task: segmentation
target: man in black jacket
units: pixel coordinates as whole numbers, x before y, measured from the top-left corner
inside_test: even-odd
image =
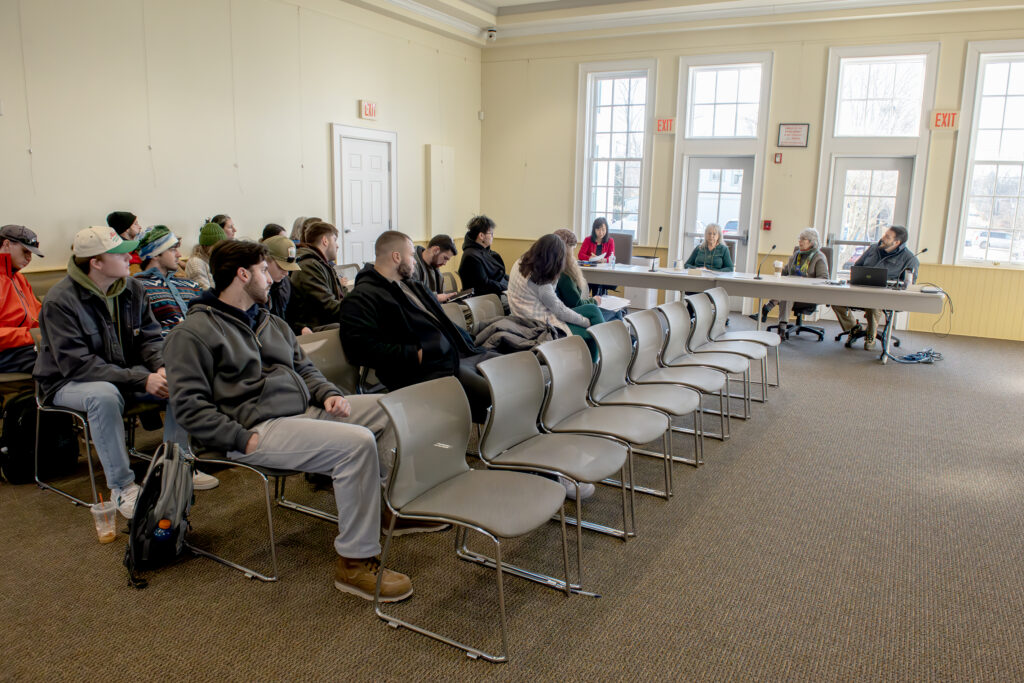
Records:
[[[473,288],[475,296],[492,293],[501,295],[506,291],[508,286],[508,278],[505,265],[500,255],[491,250],[495,226],[495,222],[484,214],[473,218],[468,224],[463,247],[463,254],[458,271],[463,288]]]
[[[375,242],[375,264],[359,273],[353,290],[342,303],[341,338],[346,355],[352,363],[373,368],[379,378],[389,390],[445,376],[456,376],[467,393],[475,422],[483,423],[490,400],[489,390],[485,379],[476,371],[476,364],[496,354],[471,345],[447,317],[434,296],[419,282],[410,278],[414,267],[414,248],[411,239],[402,232],[386,231]]]
[[[424,284],[426,288],[436,295],[439,302],[444,303],[455,293],[443,293],[443,281],[440,269],[453,257],[457,254],[457,249],[451,237],[447,235],[441,234],[433,237],[426,247],[416,246],[415,251],[414,271],[411,278]]]
[[[304,231],[305,242],[297,249],[297,263],[301,269],[291,276],[291,295],[286,318],[296,332],[307,326],[314,331],[340,322],[341,303],[344,296],[342,285],[332,265],[338,255],[338,229],[332,225],[321,221],[308,226]]]
[[[160,325],[154,317],[141,282],[129,276],[129,253],[135,250],[139,242],[122,240],[112,227],[90,227],[76,233],[67,276],[47,292],[40,316],[41,346],[33,373],[46,402],[87,413],[91,435],[114,501],[125,518],[132,515],[139,490],[129,465],[122,414],[127,400],[148,396],[149,400],[166,399],[168,394]],[[163,439],[183,444],[186,438],[174,419],[173,410],[168,405]],[[194,481],[197,489],[215,488],[217,479],[198,472]]]

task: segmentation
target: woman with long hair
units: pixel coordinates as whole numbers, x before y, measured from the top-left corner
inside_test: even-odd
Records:
[[[600,261],[608,264],[614,257],[615,244],[609,233],[608,221],[603,217],[598,217],[593,221],[591,233],[585,238],[578,252],[578,261],[589,262]],[[610,288],[605,285],[589,285],[589,290],[593,296],[604,295]]]
[[[715,271],[730,272],[734,270],[734,265],[729,250],[722,240],[722,230],[716,223],[709,223],[705,229],[705,238],[703,242],[695,247],[685,264],[685,268],[703,268]]]
[[[582,293],[587,290],[588,284],[578,263],[575,259],[567,257],[564,269],[556,284],[556,294],[565,305],[574,310],[586,305],[596,305],[601,312],[604,320],[622,319],[624,314],[623,310],[613,311],[600,308],[601,296],[584,297]],[[577,243],[577,236],[570,230],[563,228],[557,230],[553,233],[565,243],[568,254],[572,254]]]

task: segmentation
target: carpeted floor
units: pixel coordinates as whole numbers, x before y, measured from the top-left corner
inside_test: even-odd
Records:
[[[513,578],[506,578],[512,661],[501,666],[468,659],[459,651],[405,630],[394,630],[375,617],[371,604],[338,592],[332,586],[331,524],[277,509],[281,582],[260,584],[209,560],[194,558],[150,575],[149,589],[129,589],[121,562],[126,537],[106,546],[96,543],[89,513],[33,486],[0,486],[0,679],[389,680],[509,679],[832,680],[1024,680],[1024,438],[1019,420],[1024,399],[1024,344],[905,333],[904,350],[934,346],[946,360],[925,366],[879,365],[872,353],[801,339],[783,345],[783,388],[772,390],[768,405],[754,404],[752,421],[735,421],[730,442],[707,441],[705,467],[677,466],[673,501],[637,496],[638,537],[626,543],[596,534],[585,534],[585,580],[602,598],[571,597]],[[493,573],[454,559],[450,532],[397,539],[393,566],[412,575],[417,594],[393,611],[486,647],[497,647]],[[267,568],[257,481],[232,468],[218,472],[221,488],[196,494],[196,542]],[[508,544],[505,559],[555,572],[561,567],[556,523]],[[617,492],[602,486],[587,515],[616,524]],[[293,480],[289,492],[330,509],[332,497]],[[660,470],[654,460],[638,458],[638,478],[657,484]],[[689,440],[678,435],[676,452],[688,453]],[[84,492],[85,476],[68,483]]]

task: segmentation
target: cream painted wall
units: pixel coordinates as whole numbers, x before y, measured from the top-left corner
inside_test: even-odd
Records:
[[[939,72],[936,107],[959,109],[967,41],[1024,37],[1024,12],[1017,10],[830,22],[820,21],[809,15],[805,23],[710,30],[669,32],[632,37],[591,39],[490,47],[484,50],[482,72],[484,113],[481,205],[498,223],[501,236],[526,239],[571,223],[573,212],[578,69],[579,63],[655,57],[658,61],[656,115],[675,116],[679,56],[769,50],[775,54],[769,117],[769,155],[783,151],[783,164],[767,163],[762,206],[753,208],[754,219],[772,218],[773,232],[762,237],[762,252],[771,244],[792,245],[802,227],[813,224],[829,48],[833,46],[940,41]],[[922,261],[932,262],[941,257],[957,133],[940,131],[931,136],[919,246],[930,247]],[[663,225],[669,230],[672,187],[673,136],[655,135],[649,215],[652,228]],[[809,148],[776,150],[774,140],[780,122],[810,122]]]
[[[337,0],[30,0],[0,0],[0,208],[0,223],[24,223],[37,231],[48,255],[30,268],[63,267],[74,232],[87,225],[102,224],[109,210],[133,210],[145,224],[166,223],[190,246],[204,218],[221,211],[233,216],[243,236],[257,237],[267,221],[288,226],[297,215],[317,215],[332,220],[331,122],[398,132],[398,227],[418,240],[426,236],[426,144],[446,145],[456,150],[453,222],[460,226],[478,210],[480,191],[480,50]],[[358,98],[378,102],[378,121],[364,122],[357,118]]]

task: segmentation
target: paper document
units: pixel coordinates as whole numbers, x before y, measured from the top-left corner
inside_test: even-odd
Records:
[[[611,295],[602,295],[599,307],[606,310],[615,311],[626,308],[631,303],[629,299],[624,298]]]
[[[600,262],[606,259],[607,254],[596,254],[588,258],[589,262]]]

